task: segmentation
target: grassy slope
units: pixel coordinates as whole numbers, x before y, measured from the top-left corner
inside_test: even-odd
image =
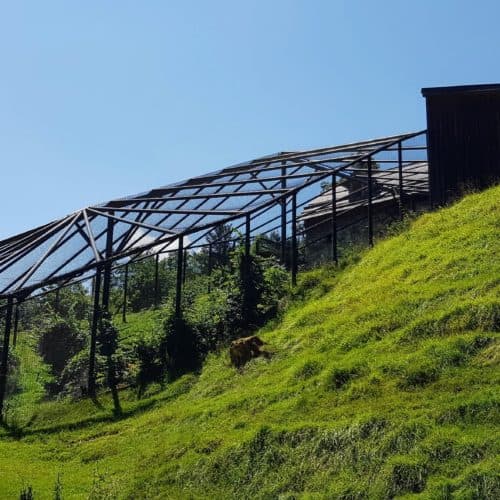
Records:
[[[420,495],[426,498],[500,498],[498,459],[500,444],[495,438],[499,420],[500,242],[500,187],[471,196],[451,208],[421,217],[405,233],[380,243],[357,263],[334,276],[333,269],[316,270],[302,277],[301,290],[310,289],[308,300],[292,306],[281,322],[264,330],[262,335],[275,353],[271,360],[257,359],[241,373],[229,367],[226,353],[209,357],[200,376],[189,375],[140,402],[124,392],[126,416],[117,422],[111,418],[107,400],[99,411],[90,402],[42,404],[34,421],[19,438],[4,436],[0,440],[0,498],[14,498],[24,482],[32,485],[41,498],[49,498],[59,471],[66,498],[86,498],[90,490],[103,495],[112,490],[136,498],[259,498],[365,498]],[[142,325],[141,316],[132,318],[132,325]],[[144,320],[154,324],[150,315]]]

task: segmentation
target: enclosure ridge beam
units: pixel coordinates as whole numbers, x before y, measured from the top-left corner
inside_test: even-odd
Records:
[[[156,209],[134,208],[129,208],[121,207],[117,208],[107,207],[101,207],[98,211],[103,212],[112,211],[132,213],[164,214],[176,214],[199,215],[229,215],[240,214],[241,212],[237,210],[217,210],[173,209]]]
[[[383,137],[376,139],[354,143],[349,143],[344,145],[308,150],[283,154],[252,161],[251,164],[256,165],[283,160],[287,160],[302,156],[317,156],[344,150],[353,149],[369,146],[377,146],[381,144],[389,143],[397,141],[398,139],[405,140],[418,136],[426,132],[426,130],[419,130],[421,131]],[[230,168],[239,168],[237,167],[227,167]],[[219,172],[223,172],[227,169],[225,169]]]
[[[174,236],[178,236],[178,233],[170,229],[163,228],[163,227],[136,221],[131,220],[115,215],[111,213],[103,213],[95,209],[87,209],[103,217],[121,222],[134,226],[140,227],[167,234]]]
[[[177,195],[173,197],[165,198],[136,198],[129,200],[135,202],[158,201],[166,201],[164,202],[197,199],[206,199],[239,197],[244,196],[255,196],[263,194],[277,194],[284,192],[282,189],[267,189],[265,190],[261,190],[230,192],[218,193],[196,194]]]

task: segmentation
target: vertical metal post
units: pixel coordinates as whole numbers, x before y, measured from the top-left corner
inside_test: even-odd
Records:
[[[129,271],[129,267],[128,262],[125,266],[124,282],[123,293],[123,300],[122,319],[125,324],[127,322],[126,315],[127,310],[128,290],[128,283]]]
[[[286,252],[287,234],[287,230],[286,197],[281,198],[281,236],[280,241],[281,245],[280,250],[280,260],[282,265],[286,265]],[[281,188],[286,190],[286,180],[285,176],[287,171],[285,166],[287,162],[283,160],[281,170]]]
[[[297,225],[296,221],[297,211],[297,207],[296,192],[292,196],[292,244],[291,267],[291,276],[292,286],[295,286],[297,282],[297,263],[298,259],[297,250]]]
[[[13,301],[13,296],[8,297],[6,312],[5,326],[2,350],[2,356],[0,370],[0,422],[3,422],[3,407],[6,394],[6,389],[8,370],[8,363],[9,349],[10,335],[12,323]]]
[[[14,316],[13,340],[13,347],[16,347],[17,343],[17,336],[18,332],[19,320],[20,313],[19,311],[21,302],[17,298]]]
[[[251,238],[250,234],[251,230],[250,223],[250,215],[248,214],[246,215],[245,226],[245,241],[244,245],[246,266],[248,267],[249,260],[250,254]]]
[[[59,313],[60,309],[60,288],[57,288],[56,292],[55,293],[55,304],[54,308],[56,313]]]
[[[183,264],[183,285],[186,283],[187,271],[188,249],[184,249]]]
[[[111,283],[111,276],[112,264],[111,259],[113,252],[113,236],[114,220],[109,217],[107,221],[106,244],[106,251],[105,256],[107,261],[104,267],[102,290],[102,310],[108,312],[109,308],[110,293]],[[109,213],[112,215],[115,213],[111,212]]]
[[[247,327],[250,320],[250,314],[252,305],[250,302],[250,259],[251,237],[251,227],[250,214],[247,214],[245,220],[245,228],[244,251],[243,274],[243,285],[244,289],[243,300],[243,318],[244,322]]]
[[[337,204],[336,195],[337,185],[336,180],[336,176],[337,175],[333,174],[331,184],[331,224],[332,238],[331,242],[332,248],[332,258],[335,263],[338,264],[337,231],[337,217],[336,210]]]
[[[95,366],[96,346],[97,332],[100,313],[100,303],[101,275],[101,269],[98,268],[94,279],[93,292],[93,310],[90,340],[89,359],[88,378],[87,389],[89,397],[95,397],[96,393],[95,378]]]
[[[370,246],[373,246],[373,212],[372,207],[373,197],[372,174],[372,160],[371,155],[368,159],[368,166],[367,170],[368,174],[368,241]]]
[[[208,253],[208,276],[209,280],[208,281],[208,291],[210,294],[211,290],[211,284],[212,264],[212,257],[213,259],[212,250],[212,244],[209,244]]]
[[[154,303],[155,307],[158,307],[159,303],[159,254],[156,254],[155,259],[155,272],[154,293]]]
[[[175,312],[176,318],[180,319],[182,315],[181,304],[182,306],[182,285],[183,263],[184,252],[183,245],[183,236],[180,236],[178,241],[177,258],[177,266],[176,287],[175,308]]]
[[[404,216],[403,203],[403,195],[404,197],[403,188],[403,168],[402,147],[402,143],[401,140],[398,144],[398,176],[399,198],[399,212],[400,218],[402,221]]]

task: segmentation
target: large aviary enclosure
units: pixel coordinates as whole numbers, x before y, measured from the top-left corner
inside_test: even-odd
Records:
[[[83,282],[87,294],[92,296],[92,309],[89,324],[89,362],[88,385],[92,394],[98,318],[110,308],[110,290],[116,273],[121,275],[122,303],[117,313],[126,318],[128,298],[128,273],[133,265],[147,258],[155,258],[157,272],[153,289],[156,304],[163,300],[158,267],[160,262],[168,258],[175,272],[175,315],[181,318],[183,313],[183,284],[187,273],[197,272],[189,267],[189,256],[201,252],[208,254],[208,269],[203,270],[208,276],[212,271],[211,257],[218,242],[214,234],[229,244],[241,245],[247,258],[256,242],[274,249],[275,256],[290,272],[291,282],[295,283],[300,267],[312,264],[316,254],[307,250],[322,240],[332,261],[337,261],[343,250],[341,235],[355,222],[356,230],[367,244],[372,245],[378,229],[374,222],[379,204],[392,204],[397,218],[403,217],[415,193],[426,197],[429,190],[427,170],[421,168],[427,161],[426,132],[422,131],[350,144],[298,152],[284,152],[256,159],[201,176],[139,194],[88,207],[55,221],[0,242],[0,302],[3,326],[2,352],[0,372],[0,413],[3,407],[8,379],[9,349],[16,339],[20,313],[30,300],[48,294],[57,295],[62,288]],[[309,217],[312,207],[321,214],[322,233],[308,234],[303,211],[306,206]],[[356,214],[356,221],[345,222],[349,210]],[[340,189],[348,183],[351,187],[349,191]]]

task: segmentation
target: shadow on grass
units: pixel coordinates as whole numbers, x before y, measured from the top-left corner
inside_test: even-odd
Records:
[[[3,437],[8,437],[16,439],[20,439],[28,436],[46,434],[53,434],[65,431],[71,431],[83,429],[99,423],[111,423],[118,422],[137,415],[150,409],[158,404],[179,397],[176,393],[153,397],[147,400],[139,401],[128,408],[123,409],[120,415],[115,414],[112,408],[107,409],[96,397],[91,399],[98,411],[103,413],[87,417],[80,420],[45,426],[46,427],[29,428],[36,419],[36,413],[27,424],[21,427],[3,422],[0,424],[0,428],[4,429]]]

